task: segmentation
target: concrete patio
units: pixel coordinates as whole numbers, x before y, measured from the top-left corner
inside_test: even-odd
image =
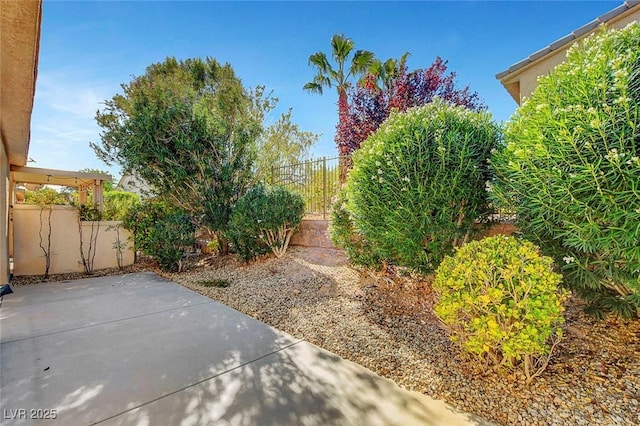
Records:
[[[4,297],[0,309],[0,404],[3,424],[126,425],[204,425],[452,425],[485,424],[482,420],[455,410],[444,403],[418,393],[408,392],[366,369],[151,273],[140,273],[29,286],[14,287],[14,293]],[[56,419],[34,419],[48,416]]]

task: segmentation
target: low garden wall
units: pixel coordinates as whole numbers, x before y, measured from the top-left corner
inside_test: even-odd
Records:
[[[299,228],[291,238],[290,245],[297,246],[331,248],[335,248],[329,237],[328,232],[329,220],[310,219],[304,218]],[[481,233],[482,238],[499,234],[510,235],[517,231],[515,227],[512,223],[495,223]]]
[[[45,257],[40,245],[40,231],[42,236],[42,246],[47,247],[49,229],[48,224],[48,209],[43,210],[41,215],[41,207],[34,205],[15,205],[12,209],[14,275],[42,275],[45,271]],[[83,272],[84,268],[80,257],[80,234],[78,226],[78,209],[68,206],[51,206],[51,241],[49,274],[76,272]],[[131,245],[131,233],[120,226],[121,221],[98,221],[96,222],[82,222],[83,247],[86,256],[88,253],[92,231],[94,238],[91,248],[95,253],[93,270],[118,267],[118,251],[116,247],[117,240],[121,241],[121,265],[126,266],[134,263],[134,255]]]

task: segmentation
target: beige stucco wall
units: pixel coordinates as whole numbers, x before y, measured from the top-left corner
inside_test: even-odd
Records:
[[[30,124],[34,98],[38,59],[42,9],[42,0],[26,0],[14,1],[0,0],[0,65],[2,72],[0,72],[0,129],[3,136],[3,142],[10,164],[26,165],[30,134]]]
[[[14,267],[14,275],[44,275],[45,263],[43,252],[39,246],[40,214],[40,207],[32,205],[15,205],[13,209]],[[53,206],[51,221],[52,225],[50,274],[84,271],[81,261],[79,243],[78,216],[77,209],[67,206]],[[96,246],[94,265],[94,270],[117,267],[116,249],[112,246],[116,240],[116,232],[107,228],[121,222],[115,221],[102,221],[93,223],[98,236]],[[123,228],[119,228],[120,240],[127,245],[123,252],[123,262],[124,266],[133,264],[134,255],[130,238],[131,233]],[[83,222],[83,243],[86,254],[88,249],[92,222]],[[45,248],[47,241],[47,210],[43,214],[43,239]]]
[[[523,98],[530,96],[537,86],[537,80],[539,76],[547,75],[555,66],[565,61],[567,50],[575,43],[593,33],[592,32],[581,37],[573,43],[566,45],[519,70],[501,80],[506,87],[515,83],[519,84],[520,105]],[[640,6],[636,6],[634,9],[613,19],[606,24],[610,28],[623,28],[631,22],[640,22]]]
[[[8,283],[9,276],[8,233],[9,205],[9,166],[3,143],[0,139],[0,221],[3,223],[0,226],[0,285]]]

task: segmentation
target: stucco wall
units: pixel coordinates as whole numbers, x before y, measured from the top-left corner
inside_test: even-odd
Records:
[[[40,217],[40,207],[32,205],[14,205],[13,210],[14,268],[14,275],[43,275],[45,267],[45,260],[43,252],[39,245]],[[80,255],[80,236],[78,228],[78,214],[76,208],[65,206],[53,206],[51,218],[52,229],[51,242],[51,257],[50,274],[84,271]],[[94,235],[97,235],[94,263],[94,270],[117,267],[117,252],[113,245],[117,237],[115,230],[108,229],[110,225],[118,225],[119,221],[94,222]],[[123,265],[133,265],[134,255],[129,238],[132,234],[124,228],[119,228],[120,239],[127,247],[123,251]],[[88,250],[92,222],[83,222],[83,245],[86,254]],[[42,215],[43,229],[43,244],[46,248],[48,230],[47,221],[48,211],[44,210]]]
[[[545,56],[507,77],[502,82],[506,86],[515,82],[519,83],[520,102],[525,97],[530,96],[537,86],[537,77],[546,75],[557,65],[565,61],[566,57],[566,53],[570,46],[588,36],[591,32],[572,43],[562,47],[555,51]],[[606,23],[609,28],[623,28],[631,22],[640,22],[640,7],[636,7],[631,13],[625,14]],[[599,27],[594,31],[600,31]]]
[[[8,221],[9,213],[8,208],[9,202],[9,184],[8,180],[9,166],[7,157],[5,152],[3,140],[0,140],[0,220],[2,223],[0,226],[0,285],[4,284],[8,282],[9,274],[8,236]]]

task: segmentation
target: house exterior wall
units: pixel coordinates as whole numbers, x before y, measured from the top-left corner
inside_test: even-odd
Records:
[[[3,141],[0,141],[0,212],[2,224],[0,227],[0,285],[4,284],[9,282],[9,257],[8,238],[9,216],[9,165],[7,156],[4,147]]]
[[[33,205],[14,205],[13,210],[14,262],[14,275],[43,275],[45,268],[45,259],[40,244],[40,207]],[[76,208],[65,206],[53,206],[51,218],[52,227],[51,242],[51,261],[49,273],[52,274],[84,271],[80,256],[80,234],[78,228],[78,213]],[[95,246],[94,270],[117,267],[117,252],[113,245],[117,239],[116,231],[108,227],[122,223],[118,221],[102,221],[94,223],[94,232],[97,231],[97,238]],[[131,242],[131,233],[123,228],[119,228],[120,241],[127,245],[123,250],[123,266],[132,265],[134,261],[134,255]],[[84,251],[87,253],[92,226],[92,222],[82,222]],[[43,244],[46,248],[48,231],[47,220],[48,212],[44,210],[43,215]]]
[[[518,104],[521,104],[523,98],[530,96],[537,86],[537,80],[539,76],[547,75],[555,67],[566,60],[566,54],[568,49],[577,42],[590,35],[595,31],[600,31],[600,26],[593,31],[586,34],[572,43],[566,45],[544,56],[538,60],[506,77],[501,80],[505,87],[519,87],[519,95]],[[607,27],[620,29],[633,22],[640,22],[640,6],[636,6],[630,13],[624,14],[607,22]],[[511,89],[512,96],[515,96]]]
[[[136,174],[124,174],[116,186],[116,189],[119,190],[133,193],[138,195],[142,199],[147,198],[151,192],[151,188],[140,178]]]

